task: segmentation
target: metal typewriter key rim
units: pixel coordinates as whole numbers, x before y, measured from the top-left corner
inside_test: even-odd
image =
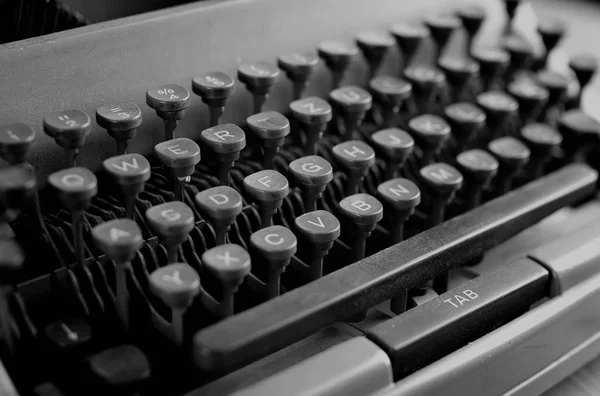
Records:
[[[480,67],[477,63],[467,58],[462,59],[445,56],[440,58],[437,65],[444,73],[446,78],[452,89],[452,97],[453,101],[460,101],[465,95],[472,82],[479,74]]]
[[[518,100],[519,107],[519,111],[522,124],[527,124],[534,121],[539,118],[545,107],[548,102],[549,94],[548,90],[530,79],[521,79],[513,81],[509,85],[507,91]]]
[[[185,116],[185,112],[191,103],[191,94],[186,88],[175,84],[168,84],[146,90],[146,101],[147,105],[155,110],[158,116],[164,120],[165,126],[165,140],[172,140],[174,137],[174,132],[180,120]]]
[[[383,218],[383,207],[380,201],[368,194],[360,193],[345,197],[339,204],[340,210],[347,220],[353,224],[353,235],[355,238],[350,245],[351,249],[350,264],[363,259],[365,255],[366,241],[376,227],[378,222]]]
[[[264,228],[253,233],[250,238],[250,243],[254,251],[258,253],[266,262],[268,275],[267,286],[267,298],[272,298],[277,297],[280,293],[280,277],[290,263],[292,256],[297,252],[297,241],[295,235],[286,227],[277,225]]]
[[[316,210],[317,204],[317,200],[321,197],[327,186],[333,179],[333,170],[330,163],[320,156],[312,155],[299,158],[293,161],[289,164],[289,168],[303,192],[303,197],[304,211],[312,211]]]
[[[103,168],[112,176],[114,181],[118,184],[124,197],[126,213],[126,218],[135,219],[134,204],[138,196],[144,189],[145,183],[150,179],[151,173],[150,164],[146,158],[139,154],[126,154],[115,157],[112,157],[103,161]]]
[[[263,111],[263,107],[269,96],[270,89],[279,79],[280,72],[277,66],[269,63],[259,62],[260,63],[243,64],[239,66],[237,74],[238,80],[244,84],[253,97],[253,114],[259,113]]]
[[[350,65],[356,56],[358,55],[359,49],[353,44],[337,40],[329,40],[318,43],[317,51],[318,55],[324,62],[331,74],[332,79],[331,86],[331,90],[337,89],[340,86],[343,79],[347,72]]]
[[[406,68],[410,66],[415,56],[418,52],[424,41],[429,36],[429,32],[426,27],[420,24],[399,23],[391,26],[390,31],[396,40],[396,43],[403,58],[400,65],[399,71],[399,75],[403,76]]]
[[[384,176],[385,180],[393,179],[397,173],[414,150],[414,139],[407,132],[397,128],[388,128],[376,132],[371,136],[371,140],[375,148],[385,160],[386,164]]]
[[[368,110],[372,108],[372,96],[365,90],[356,86],[346,86],[344,87],[335,89],[329,93],[331,101],[341,117],[343,118],[344,124],[344,135],[347,140],[350,139],[358,138],[360,128]]]
[[[258,205],[261,218],[261,228],[267,227],[272,224],[272,217],[282,205],[284,199],[289,193],[289,185],[287,180],[283,175],[276,171],[272,170],[263,170],[252,174],[244,178],[244,186],[247,193]]]
[[[76,167],[76,159],[80,148],[85,144],[85,140],[92,130],[92,125],[90,117],[84,112],[80,110],[66,110],[49,114],[43,118],[43,124],[44,132],[49,136],[54,139],[59,146],[66,150],[67,154],[67,163],[72,167]]]
[[[367,144],[359,140],[352,140],[338,144],[332,148],[332,153],[334,157],[348,172],[346,190],[346,195],[353,195],[358,193],[360,186],[370,167],[375,164],[375,154],[372,148]]]
[[[303,237],[310,242],[312,248],[310,265],[311,277],[315,281],[323,276],[323,259],[332,247],[335,241],[341,234],[341,228],[340,223],[336,217],[329,212],[322,210],[317,210],[309,212],[297,217],[295,221],[296,228]]]
[[[412,85],[416,104],[420,113],[428,113],[432,107],[436,97],[446,81],[445,76],[440,70],[434,67],[425,65],[416,65],[405,68],[403,75],[405,79],[409,81]]]
[[[460,28],[461,22],[458,18],[453,15],[432,15],[425,18],[424,23],[430,31],[430,34],[436,46],[433,59],[437,63],[444,54],[446,48],[452,37],[454,32]]]
[[[316,154],[317,148],[317,144],[322,138],[328,124],[333,119],[333,113],[331,105],[326,101],[317,97],[308,97],[303,99],[297,100],[290,103],[290,110],[294,118],[298,121],[305,136],[304,150],[306,154],[311,155]]]
[[[528,163],[531,153],[529,149],[519,140],[512,137],[503,137],[495,139],[488,144],[488,150],[498,159],[500,166],[497,183],[497,194],[500,195],[508,193],[511,190],[513,181],[518,172]]]
[[[235,81],[228,75],[221,72],[210,72],[192,78],[192,91],[197,95],[201,97],[203,102],[209,107],[210,117],[210,127],[217,125],[224,111],[227,100],[235,91]]]
[[[241,195],[233,188],[226,186],[215,187],[199,192],[195,197],[195,201],[202,215],[207,217],[213,226],[216,235],[215,239],[216,245],[221,245],[226,243],[226,237],[231,225],[235,223],[236,217],[242,212],[243,204]]]
[[[13,124],[0,126],[0,157],[4,159],[7,163],[13,165],[26,162],[28,153],[34,140],[36,135],[34,130],[29,125],[22,123],[15,123]]]
[[[481,78],[483,83],[482,90],[487,91],[498,89],[499,81],[507,70],[510,63],[510,55],[502,49],[498,48],[480,48],[476,49],[473,49],[471,53],[472,58],[479,64]]]
[[[532,173],[532,178],[536,179],[544,175],[545,167],[550,160],[553,151],[557,149],[561,145],[563,138],[557,130],[546,124],[536,123],[532,123],[521,128],[521,136],[531,149],[532,155],[529,165]]]
[[[315,66],[319,63],[319,59],[317,55],[311,52],[307,52],[299,53],[293,52],[284,54],[278,57],[278,67],[285,72],[288,79],[292,82],[293,88],[293,93],[292,97],[294,101],[301,98],[308,85],[309,80],[314,70]]]
[[[177,138],[157,144],[154,148],[155,155],[169,171],[173,179],[174,186],[173,187],[176,201],[183,201],[185,197],[185,184],[195,172],[195,166],[200,162],[201,156],[200,148],[193,140],[186,138]]]
[[[116,140],[117,148],[117,155],[126,154],[129,140],[135,137],[137,128],[141,126],[142,122],[142,114],[140,109],[134,102],[123,102],[116,104],[109,104],[99,107],[96,112],[96,121],[99,126],[107,130],[107,133]]]
[[[369,69],[367,82],[374,78],[390,48],[395,44],[394,40],[392,36],[385,32],[377,31],[364,31],[357,34],[355,38],[355,42],[357,46],[361,51],[368,64]]]
[[[498,171],[499,165],[498,161],[490,154],[483,150],[479,149],[472,149],[459,154],[456,159],[457,164],[464,176],[465,180],[465,205],[468,211],[480,205],[482,198],[483,189],[488,186],[491,181]]]
[[[423,150],[423,154],[422,163],[426,165],[432,162],[437,153],[450,138],[451,128],[445,120],[437,116],[430,114],[425,114],[413,118],[409,121],[408,126],[412,134],[421,145]]]
[[[214,275],[219,279],[222,284],[223,288],[221,301],[219,307],[221,317],[227,317],[233,315],[234,311],[234,295],[245,278],[251,272],[251,261],[250,256],[245,249],[238,245],[234,244],[224,244],[208,250],[203,253],[201,260],[203,265]]]
[[[202,144],[209,147],[213,152],[217,154],[217,160],[219,164],[219,169],[218,169],[220,184],[225,186],[229,184],[229,176],[231,168],[240,157],[240,153],[246,146],[246,139],[244,131],[235,124],[221,124],[201,131],[200,140]]]
[[[381,108],[381,115],[382,119],[381,126],[385,128],[393,126],[399,113],[402,103],[412,95],[412,84],[402,79],[386,76],[380,76],[374,78],[369,81],[369,90],[373,97],[374,102]]]
[[[465,149],[469,147],[470,143],[476,139],[478,134],[483,130],[486,120],[486,115],[480,108],[468,102],[460,102],[449,105],[444,108],[444,115],[450,126],[452,134],[458,143],[460,149]]]
[[[145,214],[146,219],[151,228],[158,234],[167,251],[167,255],[169,263],[177,263],[177,259],[179,246],[187,240],[189,234],[195,225],[195,220],[193,211],[185,203],[178,201],[171,201],[149,208]]]
[[[284,145],[286,136],[290,134],[290,121],[282,114],[275,111],[267,111],[252,115],[246,119],[248,127],[262,142],[263,156],[263,166],[267,169],[273,169],[273,161],[280,148]]]

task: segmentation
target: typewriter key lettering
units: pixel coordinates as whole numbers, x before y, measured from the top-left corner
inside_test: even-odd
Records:
[[[215,195],[210,195],[209,198],[211,201],[218,205],[222,205],[225,204],[229,202],[229,198],[224,194],[213,194]]]
[[[267,187],[271,187],[270,186],[271,181],[268,176],[264,176],[258,179],[257,180],[257,181]]]
[[[302,109],[307,111],[312,114],[316,113],[324,111],[323,110],[323,109],[319,107],[316,107],[314,102],[306,101],[308,102],[303,103],[301,106]]]
[[[312,220],[308,219],[306,220],[307,222],[320,228],[325,228],[325,225],[322,220],[321,217],[317,216],[315,216],[317,221],[316,222]]]
[[[459,307],[476,299],[480,296],[471,290],[464,290],[461,295],[457,294],[450,298],[442,301],[445,303],[451,304],[455,308],[459,308]]]
[[[66,174],[61,178],[61,182],[66,186],[69,187],[79,187],[84,185],[85,181],[85,180],[82,175],[76,174]]]
[[[318,172],[324,169],[323,167],[311,162],[309,163],[302,164],[301,169],[307,172],[311,173]]]
[[[264,239],[267,244],[275,246],[280,245],[286,241],[278,234],[267,234],[264,238]]]
[[[112,241],[116,241],[120,239],[121,238],[127,238],[131,237],[131,233],[125,231],[118,228],[111,228],[110,231],[110,237]]]
[[[213,135],[220,139],[224,141],[227,139],[225,138],[234,138],[236,137],[229,132],[231,131],[226,130],[223,130],[215,132],[214,131]]]
[[[239,258],[232,256],[231,256],[229,251],[225,250],[226,251],[222,254],[216,254],[215,257],[220,260],[223,261],[224,266],[229,266],[233,263],[239,262],[240,260]]]
[[[162,278],[163,281],[173,283],[177,285],[182,285],[183,283],[182,279],[181,279],[179,271],[175,270],[172,275],[166,274],[163,275]]]
[[[176,155],[181,155],[185,154],[189,152],[188,150],[182,150],[180,147],[180,145],[174,145],[176,146],[171,146],[167,147],[167,149]]]
[[[351,205],[357,209],[363,211],[363,212],[366,211],[370,210],[372,207],[373,206],[369,204],[364,201],[360,200],[358,200],[351,203]]]
[[[439,168],[436,170],[432,170],[430,171],[430,175],[440,181],[445,181],[454,177],[454,175],[448,170],[444,168]]]
[[[400,184],[397,184],[395,188],[391,188],[390,186],[389,190],[390,192],[399,197],[400,197],[404,194],[406,194],[410,193],[410,191]]]
[[[134,170],[139,168],[138,163],[136,158],[134,157],[135,158],[131,158],[131,162],[123,161],[122,160],[120,165],[116,163],[111,163],[111,166],[118,170],[119,170],[123,172],[127,172],[130,167],[133,171]]]
[[[167,220],[171,222],[179,220],[182,217],[180,213],[172,209],[167,209],[160,212],[160,216]]]
[[[225,85],[225,83],[214,77],[209,75],[208,74],[205,78],[207,82],[211,83],[216,86],[219,87]]]
[[[352,151],[350,151],[346,149],[343,150],[346,154],[354,158],[358,157],[357,156],[357,154],[361,154],[363,155],[367,154],[362,150],[355,146],[352,146]]]

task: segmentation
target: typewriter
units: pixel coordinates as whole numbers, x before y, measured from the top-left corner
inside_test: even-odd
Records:
[[[573,55],[559,65],[560,45],[574,21],[535,17],[527,1],[311,1],[251,0],[194,3],[0,46],[0,291],[0,395],[386,395],[540,395],[598,356],[600,349],[600,210],[596,197],[600,127],[584,98],[597,67],[593,54]]]

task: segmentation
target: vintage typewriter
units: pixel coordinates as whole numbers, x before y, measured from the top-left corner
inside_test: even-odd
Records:
[[[582,101],[597,67],[593,55],[572,56],[559,67],[557,48],[569,26],[550,18],[528,19],[532,34],[517,29],[517,18],[533,9],[523,1],[311,1],[253,0],[196,3],[0,46],[0,214],[0,395],[9,395],[449,395],[542,394],[600,353],[600,209],[596,198],[600,124],[585,111]]]

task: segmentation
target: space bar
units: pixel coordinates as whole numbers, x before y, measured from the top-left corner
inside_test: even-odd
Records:
[[[193,337],[194,359],[200,369],[222,373],[231,371],[257,360],[300,340],[320,329],[389,299],[400,291],[412,288],[447,271],[451,267],[476,257],[561,208],[574,203],[592,194],[595,188],[597,173],[586,165],[571,165],[417,235],[403,242],[283,295],[200,331]]]

